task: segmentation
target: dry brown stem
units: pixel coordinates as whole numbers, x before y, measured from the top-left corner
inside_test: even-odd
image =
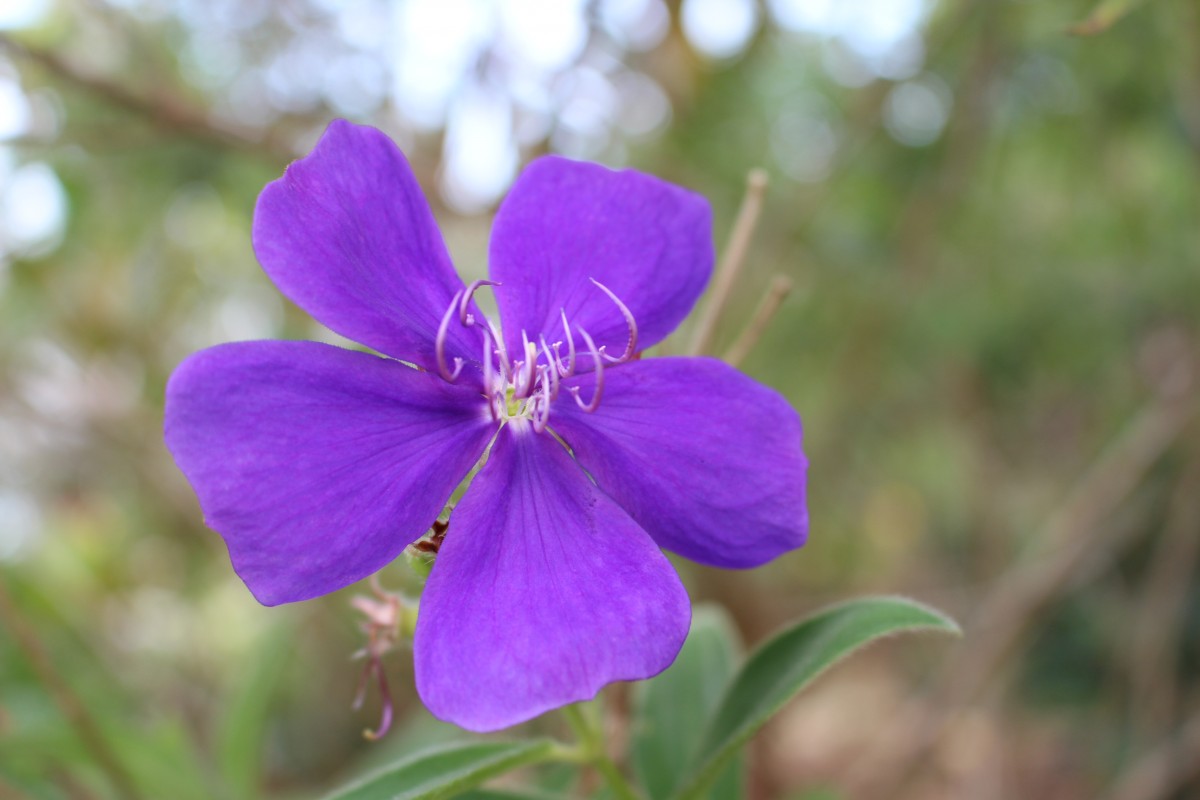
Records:
[[[1168,739],[1158,747],[1145,755],[1118,779],[1114,788],[1108,796],[1108,800],[1165,800],[1189,781],[1200,775],[1200,714],[1196,714],[1182,729],[1177,736]]]
[[[1148,568],[1133,633],[1133,651],[1130,659],[1133,687],[1132,712],[1141,730],[1153,737],[1163,736],[1170,728],[1180,699],[1179,682],[1174,660],[1182,636],[1188,593],[1200,550],[1200,459],[1195,457],[1184,471],[1176,486],[1166,524]]]
[[[776,274],[745,328],[723,356],[723,360],[736,368],[759,342],[766,328],[794,287],[794,282],[786,275]]]
[[[163,132],[181,136],[203,143],[247,151],[268,157],[274,161],[288,161],[293,156],[268,137],[260,139],[245,131],[210,120],[203,112],[189,107],[174,98],[164,95],[151,99],[134,93],[117,83],[87,72],[66,60],[53,51],[20,42],[8,35],[0,33],[0,51],[7,51],[14,56],[37,65],[56,78],[113,106],[142,118]]]
[[[710,347],[718,319],[727,302],[735,280],[743,265],[762,207],[768,180],[766,171],[755,168],[748,173],[746,181],[746,191],[728,243],[718,266],[713,285],[693,333],[689,349],[690,355],[700,355],[706,353]]]

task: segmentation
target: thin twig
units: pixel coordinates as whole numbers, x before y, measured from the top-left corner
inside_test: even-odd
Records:
[[[767,290],[746,326],[730,348],[725,353],[723,360],[734,367],[739,366],[744,359],[758,343],[770,322],[794,287],[792,279],[782,274],[776,274]]]
[[[1037,612],[1070,587],[1094,562],[1094,554],[1115,549],[1127,529],[1101,523],[1110,518],[1197,413],[1195,382],[1160,395],[1137,416],[1126,432],[1077,484],[1059,511],[1051,516],[1039,541],[1043,545],[1041,554],[1017,567],[984,598],[972,622],[964,627],[971,646],[958,649],[956,657],[947,661],[934,685],[936,694],[931,703],[913,704],[879,734],[875,756],[861,759],[843,784],[849,797],[896,796],[902,786],[927,759],[951,719],[982,692],[1037,619]]]
[[[1131,663],[1132,673],[1132,711],[1142,731],[1155,737],[1170,729],[1178,700],[1178,679],[1174,661],[1182,634],[1191,577],[1200,555],[1200,457],[1193,459],[1183,473],[1174,492],[1167,521],[1144,580],[1143,599],[1138,610],[1133,635]]]
[[[7,34],[0,33],[0,51],[6,50],[14,56],[38,65],[57,78],[102,100],[108,104],[138,116],[164,132],[183,136],[202,143],[238,149],[269,157],[272,161],[289,160],[293,156],[269,137],[257,138],[248,132],[210,120],[202,111],[187,107],[173,98],[162,96],[152,99],[135,94],[119,84],[102,77],[90,74],[67,61],[51,50],[19,42]]]
[[[1082,478],[1058,513],[1051,517],[1041,543],[1054,554],[1033,558],[1007,580],[1001,581],[980,608],[975,627],[987,631],[987,637],[962,651],[961,663],[950,673],[956,677],[954,693],[964,698],[974,696],[1041,607],[1063,587],[1086,557],[1100,546],[1091,534],[1120,507],[1151,467],[1176,439],[1181,431],[1197,412],[1194,393],[1157,401],[1143,411],[1107,455]]]
[[[1172,737],[1136,762],[1117,782],[1107,800],[1163,800],[1171,796],[1189,781],[1200,775],[1200,714],[1196,714],[1182,729],[1177,736]]]
[[[52,659],[35,634],[20,615],[3,582],[0,582],[0,620],[26,658],[38,679],[93,756],[97,764],[109,777],[118,795],[127,800],[135,800],[140,796],[130,775],[109,746],[86,705],[57,670]]]
[[[768,180],[767,173],[761,169],[753,169],[747,174],[745,194],[728,243],[721,259],[707,302],[703,308],[693,334],[689,349],[690,355],[704,354],[709,349],[718,319],[727,302],[734,282],[743,265],[762,207]]]

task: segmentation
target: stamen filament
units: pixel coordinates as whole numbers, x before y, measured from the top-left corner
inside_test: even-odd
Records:
[[[557,398],[559,390],[559,372],[557,368],[557,362],[556,353],[552,353],[546,342],[544,336],[539,337],[542,350],[546,357],[547,362],[546,373],[549,377],[549,390],[548,399],[552,400]]]
[[[548,424],[550,414],[551,400],[550,381],[543,381],[541,387],[542,393],[533,398],[532,420],[535,431],[539,433],[544,432]],[[550,373],[554,372],[553,368],[549,368]]]
[[[514,389],[514,393],[517,398],[527,398],[534,390],[538,378],[541,374],[541,369],[537,363],[537,349],[528,339],[526,332],[522,331],[523,354],[525,359],[517,364],[523,364],[524,368],[518,375],[518,382]]]
[[[566,386],[579,408],[588,413],[597,411],[603,394],[605,365],[625,363],[636,355],[639,337],[637,323],[630,309],[605,285],[594,279],[588,279],[616,305],[628,327],[628,338],[623,354],[614,358],[582,327],[572,328],[564,308],[559,308],[564,338],[551,344],[540,333],[532,343],[528,331],[522,330],[520,338],[521,351],[519,359],[511,358],[498,328],[487,317],[478,318],[468,310],[474,294],[482,286],[498,286],[497,282],[482,279],[474,281],[455,293],[439,323],[435,345],[436,366],[439,375],[448,382],[454,382],[465,368],[465,358],[458,357],[448,360],[446,350],[450,324],[455,315],[463,327],[482,325],[482,368],[483,392],[487,399],[489,413],[493,422],[521,419],[528,420],[537,433],[547,430],[552,406],[565,386],[564,382],[578,373],[583,352],[576,346],[575,334],[580,335],[592,360],[594,383],[591,399],[585,402],[581,396],[582,386]],[[562,352],[565,343],[566,357]]]
[[[499,421],[498,412],[496,406],[495,375],[492,357],[492,339],[489,331],[485,331],[483,349],[483,385],[489,401],[489,411],[493,422]],[[491,328],[490,322],[487,327]]]
[[[461,290],[456,292],[440,323],[435,342],[435,356],[439,375],[448,382],[454,382],[461,373],[464,363],[462,358],[454,357],[455,368],[452,373],[448,366],[445,357],[445,345],[450,321],[465,292]]]
[[[629,338],[624,353],[619,357],[614,358],[605,354],[610,363],[623,363],[629,360],[635,354],[638,340],[638,330],[635,318],[627,306],[607,287],[595,279],[589,278],[592,283],[606,294],[617,306],[624,318],[629,329]]]
[[[506,383],[512,380],[512,367],[508,357],[506,346],[502,338],[492,322],[490,320],[486,320],[488,330],[495,344],[495,355],[498,356],[501,375]]]
[[[576,349],[572,333],[565,313],[565,309],[560,309],[561,320],[564,328],[565,338],[567,344],[569,363],[564,367],[558,357],[557,350],[555,356],[555,364],[560,373],[561,377],[566,378],[570,377],[574,374],[576,365]]]
[[[475,323],[475,319],[473,314],[468,313],[467,308],[475,292],[482,286],[497,286],[501,284],[485,279],[481,279],[472,282],[465,289],[459,302],[459,317],[460,323],[467,327],[472,327]]]
[[[579,328],[579,333],[584,340],[593,356],[594,364],[595,384],[593,398],[586,404],[580,399],[580,387],[568,387],[576,402],[582,410],[588,413],[594,412],[599,406],[603,388],[603,347],[597,348],[591,336],[583,328]]]

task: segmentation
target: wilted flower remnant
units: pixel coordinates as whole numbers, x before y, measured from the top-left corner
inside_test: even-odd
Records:
[[[382,657],[396,647],[408,627],[413,609],[398,595],[386,592],[379,583],[377,575],[372,575],[368,581],[372,596],[359,595],[352,598],[351,605],[363,616],[361,626],[366,637],[366,646],[355,654],[355,658],[365,659],[365,663],[353,704],[356,711],[364,703],[369,685],[373,679],[378,687],[382,702],[382,716],[378,728],[364,731],[365,737],[372,740],[382,737],[390,730],[393,714],[392,701]]]
[[[715,359],[637,357],[678,326],[699,298],[712,270],[711,216],[704,198],[652,177],[554,157],[539,158],[524,171],[495,216],[488,279],[464,285],[455,273],[430,211],[400,150],[379,131],[337,120],[312,152],[262,191],[252,231],[258,260],[280,290],[321,322],[386,357],[309,342],[243,342],[202,350],[179,367],[167,387],[166,442],[198,494],[208,523],[226,539],[235,570],[259,600],[268,605],[303,600],[333,591],[377,572],[427,531],[464,477],[487,452],[486,461],[454,510],[423,595],[413,641],[418,692],[433,714],[478,732],[503,728],[565,704],[590,698],[607,682],[652,677],[671,663],[688,633],[688,597],[660,547],[707,565],[754,567],[804,543],[807,525],[800,420],[782,397]],[[473,296],[484,285],[496,294],[499,328],[480,313]]]

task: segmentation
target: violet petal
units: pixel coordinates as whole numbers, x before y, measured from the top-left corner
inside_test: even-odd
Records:
[[[172,375],[166,391],[165,442],[197,493],[207,523],[224,537],[235,569],[259,601],[268,605],[307,599],[331,592],[372,574],[398,556],[406,545],[424,534],[485,448],[494,431],[480,394],[393,361],[313,342],[258,342],[224,344],[192,355]]]
[[[654,358],[605,369],[605,395],[597,412],[584,414],[565,392],[555,404],[549,424],[572,448],[581,466],[663,547],[698,562],[721,567],[742,568],[759,565],[803,544],[807,534],[805,491],[806,460],[801,449],[801,419],[782,396],[717,360],[706,358]],[[593,378],[589,374],[564,381],[590,395]]]
[[[419,694],[434,716],[480,732],[508,727],[565,704],[591,699],[607,682],[648,678],[666,668],[676,656],[688,630],[690,611],[687,595],[669,562],[643,530],[593,484],[558,442],[521,421],[503,427],[483,468],[451,516],[450,526],[422,598],[415,636],[416,681]]]
[[[464,284],[456,274],[429,207],[402,152],[383,132],[335,119],[309,155],[291,164],[282,178],[268,184],[260,194],[253,218],[253,249],[266,272],[283,293],[330,329],[385,354],[435,370],[435,339],[441,317]],[[450,325],[446,351],[449,356],[477,362],[482,348],[481,329]]]
[[[693,307],[710,277],[713,260],[710,208],[703,197],[649,175],[630,170],[614,171],[602,166],[551,156],[536,159],[523,171],[496,214],[490,246],[490,277],[503,284],[495,289],[505,338],[510,351],[520,352],[522,329],[535,341],[543,332],[550,343],[565,338],[559,312],[564,309],[571,327],[586,329],[611,357],[621,355],[628,340],[628,328],[618,308],[589,278],[602,283],[629,307],[638,325],[640,350],[651,346],[673,331]]]

